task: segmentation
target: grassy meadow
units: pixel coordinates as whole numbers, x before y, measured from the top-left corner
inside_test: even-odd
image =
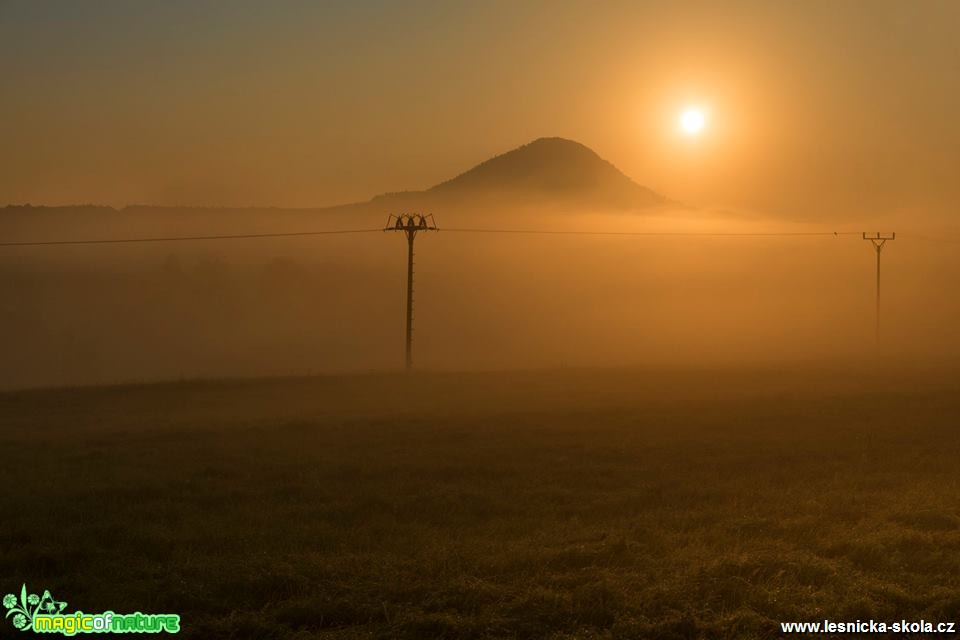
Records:
[[[49,590],[72,611],[169,612],[182,615],[182,636],[190,638],[778,638],[780,621],[960,620],[960,376],[953,370],[807,369],[664,371],[645,370],[389,375],[204,382],[0,393],[0,444],[4,453],[0,497],[0,593]],[[0,636],[16,633],[7,619]]]

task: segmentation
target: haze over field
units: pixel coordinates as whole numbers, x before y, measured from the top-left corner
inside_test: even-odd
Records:
[[[575,366],[682,366],[860,358],[873,354],[873,249],[857,236],[622,236],[463,233],[459,229],[495,229],[661,233],[820,233],[824,225],[697,209],[681,204],[640,185],[586,147],[573,141],[550,137],[504,153],[427,190],[385,194],[363,203],[320,209],[110,207],[8,207],[0,213],[0,232],[7,241],[110,239],[382,228],[391,211],[433,211],[442,231],[420,236],[417,253],[416,362],[423,369],[458,369]],[[205,377],[276,375],[394,369],[402,362],[405,241],[394,232],[348,235],[160,243],[10,247],[0,254],[4,360],[0,368],[0,385],[12,387]],[[955,327],[960,317],[960,302],[943,294],[943,279],[960,272],[954,245],[928,242],[901,231],[901,239],[887,251],[884,353],[896,357],[940,361],[960,356]],[[860,227],[839,223],[827,228],[843,232]]]

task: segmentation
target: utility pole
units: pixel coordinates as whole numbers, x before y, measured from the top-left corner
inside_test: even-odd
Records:
[[[398,215],[390,215],[384,231],[399,231],[405,233],[408,245],[406,305],[405,367],[406,372],[410,372],[412,368],[413,311],[414,267],[414,243],[417,233],[423,231],[437,231],[438,229],[431,214],[400,214]]]
[[[880,343],[880,275],[881,255],[882,249],[887,241],[891,241],[895,240],[895,233],[885,234],[878,232],[872,235],[864,232],[862,236],[864,240],[869,240],[873,244],[876,254],[876,289],[875,312],[875,339],[878,347]]]

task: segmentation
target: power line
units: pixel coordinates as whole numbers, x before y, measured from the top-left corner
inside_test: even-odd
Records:
[[[611,236],[657,237],[817,237],[861,235],[861,232],[836,231],[808,232],[668,232],[565,230],[482,228],[440,228],[434,229],[454,233],[549,235]],[[366,229],[329,230],[243,234],[220,234],[212,235],[123,238],[110,238],[75,240],[22,241],[0,242],[0,247],[58,246],[75,245],[120,244],[247,239],[273,238],[372,233],[383,231],[382,228]]]
[[[646,237],[823,237],[862,236],[862,231],[754,232],[710,232],[567,230],[545,229],[440,227],[431,229],[454,233],[540,235],[607,236]],[[238,234],[217,234],[211,235],[89,239],[80,240],[14,241],[0,243],[0,247],[16,247],[147,243],[189,241],[202,241],[317,236],[328,235],[356,234],[382,232],[382,228],[350,229]],[[934,242],[955,243],[960,241],[960,237],[940,236],[936,237],[913,234],[904,234],[911,239]]]
[[[312,236],[381,232],[382,228],[371,229],[331,230],[246,234],[230,234],[195,236],[182,236],[106,239],[72,240],[32,241],[18,242],[0,242],[0,247],[80,245],[139,243],[222,240]]]
[[[946,243],[960,243],[960,237],[954,236],[955,237],[947,236],[933,236],[919,235],[911,233],[900,234],[902,236],[912,240],[918,240],[927,242]]]
[[[516,234],[558,235],[624,236],[674,237],[778,237],[801,236],[860,236],[862,232],[844,231],[802,232],[641,232],[617,231],[562,230],[514,229],[479,228],[451,228],[441,227],[440,231],[459,233],[493,233]]]

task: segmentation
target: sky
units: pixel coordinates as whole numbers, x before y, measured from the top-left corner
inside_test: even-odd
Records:
[[[640,183],[685,203],[798,216],[908,216],[923,212],[956,213],[960,199],[960,81],[960,3],[953,0],[759,2],[354,2],[165,0],[145,1],[0,0],[0,203],[84,203],[310,207],[362,200],[387,191],[427,188],[493,156],[542,136],[562,136],[584,143]],[[682,136],[675,125],[681,110],[692,103],[709,109],[709,125],[700,137]]]

